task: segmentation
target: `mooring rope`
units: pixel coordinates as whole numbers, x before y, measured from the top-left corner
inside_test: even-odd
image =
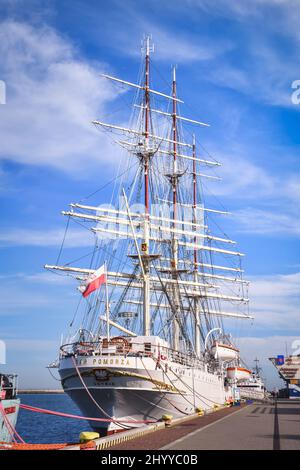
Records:
[[[27,411],[29,411],[46,414],[59,416],[61,417],[78,419],[83,420],[93,421],[106,422],[114,422],[115,420],[107,418],[102,418],[88,417],[71,414],[41,408],[23,404],[22,403],[19,407]],[[155,423],[158,421],[150,420],[135,420],[137,421],[129,420],[119,420],[116,422],[125,423],[129,423],[133,424],[136,423],[141,424],[145,423],[146,424]]]
[[[113,422],[117,424],[118,424],[118,420],[111,419],[113,418],[99,405],[91,394],[83,379],[78,367],[74,356],[72,356],[72,361],[76,370],[78,376],[88,395],[96,406],[98,410],[106,416]],[[123,426],[119,424],[120,427],[124,429],[124,426]]]

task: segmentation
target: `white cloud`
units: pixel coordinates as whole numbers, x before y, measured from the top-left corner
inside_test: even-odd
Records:
[[[240,154],[238,157],[232,149],[230,155],[222,153],[215,152],[222,164],[216,174],[222,178],[222,182],[214,183],[210,183],[210,188],[213,188],[213,192],[215,196],[234,196],[238,195],[239,198],[255,198],[259,195],[262,197],[273,195],[277,180],[261,167],[250,161],[250,157]]]
[[[255,207],[248,207],[248,208],[235,211],[232,219],[236,230],[243,233],[251,233],[253,234],[275,236],[277,235],[300,236],[300,225],[299,212],[290,210],[287,212],[282,212],[282,207],[280,212],[276,208],[272,210],[266,210]]]
[[[250,144],[249,148],[245,149],[240,145],[240,151],[234,149],[231,153],[227,153],[215,151],[214,153],[222,164],[215,174],[222,177],[222,182],[208,181],[202,180],[208,199],[211,193],[217,197],[217,202],[222,198],[223,204],[227,205],[226,198],[234,202],[234,208],[237,200],[239,208],[242,204],[244,208],[233,209],[231,219],[235,230],[239,232],[274,236],[278,235],[299,236],[300,232],[299,211],[300,189],[300,180],[294,168],[298,168],[293,161],[292,152],[287,148],[271,149],[274,160],[291,159],[289,164],[282,173],[271,173],[271,168],[265,168],[251,161],[252,155],[260,156]],[[211,201],[207,205],[216,204],[216,201]],[[232,205],[230,201],[229,210]]]
[[[142,1],[138,7],[135,2],[127,1],[126,3],[118,0],[115,3],[115,9],[107,13],[107,22],[110,30],[105,33],[110,37],[109,45],[124,54],[134,57],[139,56],[141,52],[140,44],[143,37],[147,34],[152,35],[154,46],[154,56],[156,61],[166,61],[173,65],[183,63],[196,63],[202,61],[210,62],[214,58],[219,57],[233,47],[232,41],[225,39],[220,40],[215,36],[213,39],[208,35],[202,32],[200,27],[195,34],[191,29],[171,26],[166,22],[162,23],[155,12],[161,14],[162,10],[168,10],[170,3],[162,1],[157,5],[153,5],[153,11],[149,12],[149,5],[143,5]],[[97,17],[99,6],[95,5],[90,7],[94,15],[90,15],[89,24],[90,34],[97,38],[99,31]],[[177,4],[172,6],[172,13],[180,13],[182,6],[180,1]],[[113,28],[114,34],[109,34]]]
[[[44,292],[29,290],[25,286],[21,286],[15,283],[13,284],[2,281],[2,285],[0,289],[1,293],[1,303],[0,316],[6,316],[10,317],[14,315],[20,316],[28,314],[28,310],[40,309],[42,310],[48,307],[51,298]]]
[[[54,276],[52,272],[39,272],[31,274],[25,273],[20,273],[6,274],[0,275],[0,281],[6,280],[4,281],[14,280],[15,282],[26,281],[29,283],[35,283],[58,284],[60,285],[70,283],[70,277],[59,274]]]
[[[300,109],[291,103],[291,82],[299,78],[298,55],[300,37],[299,26],[300,5],[297,0],[256,0],[248,1],[222,0],[187,0],[180,2],[178,9],[188,16],[201,15],[199,10],[203,10],[209,21],[222,17],[234,24],[238,32],[241,27],[243,32],[234,45],[240,56],[238,63],[220,58],[201,75],[215,83],[238,91],[247,95],[251,95],[252,99],[272,105],[290,107],[296,110]],[[266,23],[266,16],[269,20]]]
[[[66,313],[74,311],[79,298],[80,298],[77,288],[77,283],[68,277],[56,276],[52,273],[41,273],[31,274],[33,275],[19,273],[7,275],[2,275],[0,281],[0,291],[1,301],[0,316],[9,318],[11,323],[13,317],[27,316],[26,318],[30,317],[30,321],[35,322],[38,317],[38,324],[37,328],[42,328],[43,315],[47,316],[47,322],[51,316],[63,318]],[[18,324],[15,329],[16,333],[22,325]],[[51,274],[54,279],[51,279]]]
[[[298,8],[299,4],[298,0],[251,0],[251,2],[245,0],[237,2],[236,0],[184,0],[180,3],[189,9],[194,8],[200,8],[206,11],[212,12],[215,15],[219,15],[232,18],[233,15],[240,19],[247,17],[264,17],[265,11],[264,6],[270,11],[272,7],[277,11],[283,13],[286,11],[286,14],[292,16],[293,8]],[[284,9],[279,8],[284,6]]]
[[[289,197],[297,203],[299,203],[300,199],[300,176],[296,175],[294,175],[288,179],[286,183],[285,192],[287,195]]]
[[[39,247],[60,246],[64,237],[64,230],[62,229],[39,230],[29,229],[11,229],[6,231],[2,231],[0,234],[0,247],[13,246],[34,246]],[[67,233],[65,244],[65,248],[83,247],[92,246],[94,243],[94,237],[91,232],[89,233],[83,229],[81,230],[70,229]]]
[[[251,95],[252,99],[263,102],[270,105],[288,107],[298,110],[299,108],[292,103],[292,90],[291,86],[293,81],[298,78],[298,69],[293,53],[283,58],[272,43],[268,44],[267,39],[262,45],[263,39],[261,37],[259,46],[256,39],[252,39],[248,50],[245,55],[248,55],[248,60],[245,65],[233,66],[226,64],[221,64],[212,70],[209,76],[211,80],[219,85],[227,87],[241,92],[247,95]]]
[[[294,273],[296,274],[265,276],[260,276],[250,277],[251,284],[249,290],[249,296],[251,300],[250,309],[254,314],[256,327],[262,327],[267,331],[291,331],[294,335],[297,331],[300,336],[300,310],[299,306],[300,294],[300,273]]]
[[[0,122],[1,158],[27,164],[48,165],[73,173],[89,172],[91,163],[105,162],[108,167],[115,164],[115,157],[107,158],[111,153],[111,147],[107,139],[95,130],[91,123],[107,110],[106,106],[116,97],[117,93],[108,82],[98,76],[103,64],[91,64],[78,57],[78,53],[67,39],[60,36],[50,27],[33,27],[28,24],[11,21],[1,22],[0,33],[1,76],[7,83],[7,105],[0,107]]]
[[[140,27],[140,36],[142,37],[144,31],[151,31],[151,35],[153,36],[155,51],[155,60],[171,61],[172,64],[194,62],[205,61],[209,61],[221,55],[232,48],[232,43],[228,40],[224,41],[222,44],[216,40],[214,42],[204,37],[195,36],[179,33],[175,34],[164,28],[159,27],[153,23],[151,23],[147,20],[143,19],[142,21],[139,21]],[[131,55],[136,56],[139,52],[139,50],[134,42],[131,47],[126,44],[126,51]],[[124,44],[123,40],[120,44]]]

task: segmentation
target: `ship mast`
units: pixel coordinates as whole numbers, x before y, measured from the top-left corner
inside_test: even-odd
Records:
[[[172,129],[173,151],[173,173],[169,176],[173,194],[173,221],[172,226],[175,230],[177,218],[177,187],[179,174],[177,170],[177,105],[176,97],[177,99],[176,74],[176,68],[173,67],[172,96],[173,97],[172,104]],[[173,287],[175,306],[175,312],[173,323],[173,347],[176,351],[180,349],[179,339],[180,337],[180,327],[179,322],[180,304],[179,293],[176,285],[174,282]],[[172,246],[172,276],[173,280],[178,280],[178,241],[174,232],[171,240]]]
[[[144,175],[145,197],[145,218],[148,218],[149,210],[149,173],[148,175],[149,167],[149,159],[147,153],[149,146],[149,125],[150,103],[150,95],[149,91],[150,75],[150,37],[147,35],[146,42],[145,70],[145,150],[146,150],[144,158]]]
[[[150,99],[149,87],[150,83],[150,37],[147,35],[146,42],[145,67],[145,144],[145,148],[143,154],[144,176],[144,202],[145,206],[144,235],[144,240],[141,246],[142,247],[144,275],[143,282],[143,334],[148,337],[151,333],[150,304],[150,273],[149,264],[150,260],[149,255],[149,160],[150,156],[149,147]]]
[[[173,96],[173,115],[172,119],[173,123],[173,178],[172,182],[173,190],[173,217],[174,221],[173,226],[175,227],[177,209],[176,205],[177,203],[177,176],[176,178],[177,170],[177,123],[176,118],[177,120],[176,91],[176,69],[174,66],[173,71],[172,96]],[[178,260],[173,260],[176,262]]]
[[[197,222],[197,182],[196,159],[196,148],[195,135],[193,135],[193,170],[192,174],[193,180],[193,221],[195,224],[194,230],[197,230],[196,226]],[[197,356],[199,357],[201,352],[200,335],[200,323],[199,298],[195,297],[194,299],[194,303],[195,321],[194,326],[195,338],[194,336],[195,342],[195,351]],[[195,234],[194,241],[195,245],[194,254],[194,281],[198,283],[198,253],[196,247],[197,241],[197,237]]]

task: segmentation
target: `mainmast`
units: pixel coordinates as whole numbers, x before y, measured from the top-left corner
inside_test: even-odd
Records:
[[[173,115],[172,119],[173,123],[173,177],[172,181],[173,197],[173,210],[174,228],[175,224],[177,215],[177,176],[176,178],[177,172],[177,117],[176,94],[176,69],[174,66],[173,71],[172,93],[173,99]]]
[[[194,157],[193,164],[193,174],[192,172],[193,180],[193,221],[196,225],[197,221],[197,217],[196,215],[197,207],[197,183],[196,162],[196,150],[195,135],[193,135],[193,159]],[[194,250],[194,268],[195,272],[198,271],[198,254],[196,248]],[[195,246],[197,242],[197,239],[196,234],[194,238]],[[196,227],[195,230],[196,232]]]
[[[145,120],[144,124],[145,142],[143,155],[144,175],[144,202],[145,206],[144,223],[144,239],[141,247],[144,273],[143,282],[143,333],[146,337],[151,334],[150,303],[150,268],[149,245],[149,161],[150,157],[149,140],[150,112],[150,94],[149,90],[150,86],[150,37],[146,36],[145,61],[145,90],[144,94],[145,104]]]
[[[172,120],[173,160],[173,174],[171,174],[170,179],[173,195],[173,228],[176,228],[177,214],[177,191],[178,177],[179,175],[177,169],[177,100],[176,73],[176,69],[174,66],[173,70],[172,93],[173,100],[172,101]],[[173,287],[175,304],[175,317],[173,323],[173,347],[175,350],[179,350],[180,327],[179,322],[180,304],[179,293],[175,283]],[[175,281],[178,277],[178,243],[175,232],[172,237],[172,277]]]
[[[196,148],[195,135],[193,135],[193,170],[192,174],[193,180],[193,221],[195,224],[195,233],[197,229],[196,227],[197,221],[197,182],[196,159]],[[200,323],[199,298],[195,297],[194,302],[195,320],[194,324],[195,340],[195,351],[197,356],[199,357],[201,352],[200,337]],[[198,283],[198,266],[199,268],[198,259],[198,253],[196,247],[197,241],[197,237],[195,234],[194,241],[195,245],[194,254],[194,281]]]
[[[145,215],[147,216],[149,213],[149,173],[148,175],[149,167],[149,159],[147,153],[149,146],[149,125],[150,103],[150,95],[149,91],[150,77],[150,38],[151,37],[147,36],[146,41],[145,69],[145,150],[146,150],[144,158],[144,175],[145,197]]]

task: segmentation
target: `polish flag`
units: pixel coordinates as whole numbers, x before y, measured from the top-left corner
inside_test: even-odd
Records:
[[[103,265],[92,274],[92,275],[88,277],[82,293],[83,297],[87,297],[93,292],[99,288],[102,284],[106,283],[107,278],[106,267],[107,266]]]

